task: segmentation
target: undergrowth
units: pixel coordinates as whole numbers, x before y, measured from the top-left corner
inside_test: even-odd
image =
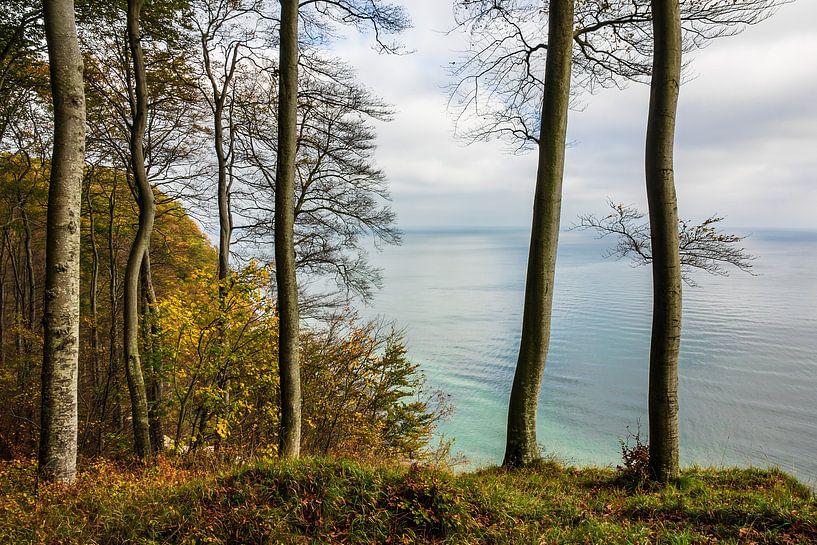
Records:
[[[34,462],[5,462],[0,465],[0,544],[46,543],[51,544],[191,544],[436,543],[539,544],[580,543],[603,544],[812,544],[817,543],[817,506],[809,490],[779,470],[687,468],[677,486],[634,488],[621,480],[621,470],[565,467],[555,462],[540,462],[521,470],[486,469],[458,475],[423,467],[375,467],[338,459],[310,459],[294,462],[256,462],[239,467],[217,466],[181,466],[164,459],[151,469],[103,462],[86,465],[75,485],[67,488],[55,485],[37,485]]]

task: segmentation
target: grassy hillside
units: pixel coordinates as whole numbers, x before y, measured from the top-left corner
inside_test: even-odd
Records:
[[[611,469],[574,469],[547,462],[523,471],[510,472],[495,468],[458,475],[429,469],[372,467],[340,460],[311,459],[292,463],[272,462],[252,464],[239,469],[183,468],[166,461],[151,469],[122,468],[102,462],[87,469],[73,488],[41,487],[37,494],[33,464],[13,461],[0,466],[0,543],[191,543],[507,543],[686,544],[698,543],[817,544],[817,503],[806,488],[782,472],[751,469],[687,469],[677,489],[635,489],[621,482],[620,474]]]

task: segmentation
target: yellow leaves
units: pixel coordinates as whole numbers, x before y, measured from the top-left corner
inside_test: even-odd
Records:
[[[260,459],[276,459],[278,455],[278,445],[275,443],[265,445],[257,450],[257,454]]]
[[[224,418],[219,418],[216,424],[215,429],[216,434],[222,439],[228,438],[230,432],[229,425],[228,421]]]

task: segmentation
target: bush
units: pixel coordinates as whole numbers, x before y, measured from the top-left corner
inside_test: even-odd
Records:
[[[636,488],[639,488],[651,481],[651,472],[649,464],[649,444],[641,440],[639,427],[634,434],[628,429],[628,436],[626,440],[622,439],[619,440],[623,465],[617,466],[619,481],[623,484]]]

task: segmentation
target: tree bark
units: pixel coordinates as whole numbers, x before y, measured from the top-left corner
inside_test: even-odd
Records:
[[[209,52],[209,43],[206,36],[202,36],[202,47],[205,69],[211,85],[214,122],[214,146],[216,154],[218,171],[217,196],[219,215],[219,265],[218,269],[219,289],[219,322],[220,336],[218,347],[221,353],[222,369],[219,374],[218,385],[224,392],[223,407],[217,416],[223,415],[228,416],[230,405],[230,365],[225,353],[224,339],[226,326],[227,299],[229,288],[227,281],[230,275],[230,251],[233,223],[230,192],[232,176],[233,153],[232,149],[234,121],[231,115],[228,121],[231,136],[229,149],[225,151],[224,132],[224,115],[231,84],[238,64],[240,45],[232,45],[227,51],[227,61],[230,67],[225,69],[224,81],[220,85],[212,70],[212,65]],[[217,437],[216,448],[220,446],[222,437]]]
[[[649,436],[650,468],[655,479],[660,482],[669,482],[679,477],[678,386],[678,364],[681,332],[682,296],[677,207],[677,202],[674,183],[673,152],[676,114],[681,74],[681,32],[679,0],[652,0],[653,26],[655,45],[645,155],[646,182],[653,254],[653,314],[649,378]]]
[[[131,403],[135,450],[137,456],[142,459],[150,459],[152,452],[150,438],[147,396],[138,345],[139,319],[138,311],[139,279],[143,256],[148,251],[155,217],[155,206],[153,193],[146,174],[143,140],[146,126],[147,110],[147,94],[146,73],[143,53],[140,41],[140,15],[144,0],[128,0],[127,19],[127,36],[133,67],[135,100],[130,138],[131,167],[136,187],[139,209],[139,223],[136,235],[129,254],[124,281],[124,345],[126,374]]]
[[[149,428],[152,448],[154,454],[160,453],[164,446],[164,435],[161,416],[163,399],[162,366],[161,356],[157,352],[154,343],[159,333],[158,325],[153,317],[157,300],[155,291],[152,281],[152,273],[149,253],[146,253],[143,259],[141,271],[142,291],[144,302],[143,314],[145,357],[150,371],[146,389],[148,404]]]
[[[117,311],[118,307],[118,282],[117,249],[114,239],[114,232],[116,205],[117,177],[115,173],[111,184],[108,206],[108,220],[107,231],[108,263],[109,286],[108,293],[110,320],[109,331],[108,370],[102,394],[100,417],[100,425],[97,436],[97,454],[101,454],[103,450],[104,426],[108,412],[108,405],[112,389],[118,389],[117,369],[118,353],[117,349],[118,327]]]
[[[5,289],[6,272],[5,263],[5,245],[1,239],[0,242],[0,368],[5,364],[5,298],[6,294]],[[4,239],[6,235],[4,230],[2,239]]]
[[[85,103],[83,81],[83,64],[76,31],[73,0],[44,0],[44,16],[54,112],[54,139],[48,202],[46,240],[46,271],[44,305],[44,344],[43,351],[41,428],[38,463],[40,476],[45,480],[71,483],[75,479],[76,469],[78,410],[77,386],[78,370],[80,293],[80,236],[81,192],[85,145]]]
[[[230,200],[227,159],[224,150],[222,112],[222,107],[218,106],[216,110],[216,116],[214,124],[214,136],[216,152],[218,163],[218,200],[220,232],[219,239],[219,263],[218,276],[222,284],[220,291],[221,299],[226,288],[223,284],[230,273],[229,259],[232,230],[232,218],[230,206]]]
[[[301,427],[301,395],[299,353],[299,315],[294,242],[294,206],[296,163],[298,76],[298,0],[282,0],[281,5],[279,79],[278,134],[274,223],[275,227],[275,258],[279,321],[279,362],[281,405],[281,431],[279,441],[279,456],[286,458],[298,458],[300,453]]]
[[[14,317],[15,325],[19,325],[22,320],[22,307],[24,296],[20,278],[21,274],[18,268],[18,264],[8,231],[5,231],[5,242],[7,247],[14,283],[14,300],[15,304],[14,311]],[[15,356],[20,356],[22,352],[22,340],[19,327],[14,327],[15,349]],[[24,377],[20,374],[20,384],[24,383]],[[17,374],[22,373],[23,369],[22,365]]]
[[[91,276],[89,286],[90,325],[91,330],[90,334],[91,350],[91,368],[93,385],[96,393],[100,385],[99,354],[100,341],[98,323],[98,306],[97,302],[98,296],[99,263],[100,259],[98,246],[96,241],[95,226],[94,205],[91,193],[91,185],[89,182],[86,196],[86,200],[88,207],[89,229],[89,241],[91,248],[92,263],[91,270]]]
[[[550,3],[547,55],[541,121],[541,127],[531,239],[527,273],[520,349],[509,404],[506,450],[503,465],[507,467],[516,467],[531,463],[539,456],[536,434],[536,417],[539,393],[549,346],[553,289],[560,220],[562,187],[572,61],[573,23],[574,0],[557,0]]]
[[[26,327],[32,334],[34,332],[35,316],[36,284],[36,280],[34,272],[32,244],[32,234],[31,227],[25,207],[25,204],[21,204],[20,209],[22,222],[24,229],[24,244],[25,258],[26,278],[28,286]],[[28,352],[32,349],[28,345],[25,350]]]

